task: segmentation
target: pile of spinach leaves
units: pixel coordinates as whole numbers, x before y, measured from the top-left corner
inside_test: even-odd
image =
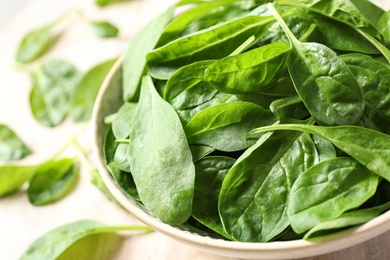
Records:
[[[238,0],[194,1],[182,0],[152,21],[133,38],[125,54],[123,65],[123,105],[116,114],[109,116],[109,126],[103,147],[107,167],[122,190],[164,222],[211,236],[246,242],[265,242],[277,240],[310,239],[336,232],[367,222],[390,208],[390,55],[389,14],[367,0],[275,0]]]

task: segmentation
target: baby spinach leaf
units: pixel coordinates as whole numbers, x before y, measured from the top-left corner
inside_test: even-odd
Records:
[[[377,48],[373,45],[364,37],[358,32],[348,25],[322,15],[316,14],[314,13],[310,15],[313,17],[318,29],[321,38],[320,42],[332,49],[342,51],[357,52],[369,54],[378,54],[379,52]]]
[[[390,11],[387,11],[380,17],[377,23],[377,27],[379,31],[380,30],[385,37],[387,41],[390,41]]]
[[[39,165],[28,166],[10,165],[0,166],[0,197],[5,196],[17,190],[25,183],[30,180],[35,173]]]
[[[133,118],[133,124],[130,134],[129,157],[130,166],[132,173],[140,198],[147,208],[155,215],[163,221],[170,224],[181,224],[185,222],[191,214],[193,194],[194,190],[195,168],[192,161],[192,157],[183,128],[177,115],[173,108],[165,101],[161,98],[155,89],[152,80],[149,76],[145,76],[143,80],[140,100]]]
[[[140,200],[139,197],[136,186],[135,185],[134,180],[130,172],[125,172],[119,169],[118,163],[115,159],[115,154],[119,144],[115,139],[111,127],[109,127],[105,136],[104,142],[103,146],[104,148],[103,152],[107,168],[116,182],[123,191],[128,194],[134,199],[138,201]]]
[[[303,119],[309,116],[310,114],[307,110],[299,96],[290,96],[292,97],[287,97],[275,100],[270,105],[270,109],[277,119],[288,118]]]
[[[49,60],[36,67],[31,73],[31,77],[33,85],[30,95],[30,105],[32,113],[36,120],[46,126],[53,127],[59,125],[64,119],[69,112],[76,86],[80,79],[81,75],[77,68],[68,61],[54,59],[56,60]]]
[[[314,143],[319,157],[319,161],[323,161],[335,158],[337,157],[337,152],[335,148],[332,144],[332,143],[316,135],[313,135],[312,138]]]
[[[30,154],[31,152],[30,150],[18,136],[12,129],[5,125],[4,124],[0,124],[0,161],[5,161],[18,160],[24,158]]]
[[[123,67],[123,99],[126,101],[137,101],[139,97],[141,79],[144,74],[146,63],[145,55],[153,49],[157,43],[165,27],[173,17],[176,6],[172,6],[159,16],[153,20],[139,32],[132,39],[128,46],[124,56]]]
[[[287,0],[277,0],[275,4],[294,6],[307,9],[346,24],[357,30],[359,30],[371,35],[379,40],[383,40],[383,36],[370,21],[362,13],[350,0]]]
[[[366,0],[350,0],[355,7],[374,25],[376,25],[379,19],[384,12],[382,9],[370,1]]]
[[[248,16],[221,24],[219,24],[173,41],[165,45],[155,49],[147,54],[147,60],[153,77],[160,79],[167,79],[179,68],[183,66],[197,61],[223,58],[231,53],[251,36],[258,36],[262,30],[265,30],[266,26],[274,21],[273,17]]]
[[[78,166],[74,160],[70,158],[63,158],[65,159],[51,161],[51,160],[41,165],[37,170],[33,177],[31,178],[29,187],[27,191],[30,202],[34,205],[39,206],[47,204],[55,201],[63,197],[70,192],[70,191],[75,185],[78,178]]]
[[[311,229],[305,234],[304,239],[309,240],[319,240],[321,236],[332,234],[346,229],[350,227],[363,224],[367,222],[376,217],[386,210],[390,209],[390,202],[381,205],[376,207],[365,209],[355,210],[348,212],[344,213],[336,219],[324,222],[321,223],[315,226]]]
[[[280,42],[273,43],[257,48],[238,55],[223,58],[212,63],[205,71],[204,76],[204,80],[209,83],[219,91],[233,94],[256,93],[260,93],[271,86],[271,84],[275,83],[278,75],[282,74],[285,68],[284,64],[286,56],[289,54],[290,48],[287,44]]]
[[[337,158],[321,162],[309,169],[299,176],[291,189],[290,196],[288,202],[288,214],[290,223],[295,232],[302,233],[321,223],[332,220],[340,216],[345,212],[361,205],[374,194],[379,182],[379,176],[371,172],[354,159],[346,156]]]
[[[343,61],[338,57],[336,53],[324,45],[312,42],[308,43],[303,43],[297,40],[271,3],[268,6],[286,33],[290,41],[292,48],[287,63],[288,69],[296,90],[310,113],[319,124],[324,125],[335,125],[354,124],[359,121],[363,113],[365,104],[362,92],[354,76]]]
[[[269,241],[286,229],[289,224],[287,216],[287,203],[290,188],[300,174],[317,162],[317,154],[313,142],[309,136],[286,131],[265,134],[252,146],[248,148],[236,162],[228,173],[223,182],[219,198],[219,210],[223,225],[228,233],[236,240],[240,241],[263,242]]]
[[[116,37],[118,34],[119,33],[119,29],[117,27],[110,23],[106,21],[89,21],[88,24],[92,32],[98,37],[105,38]]]
[[[235,159],[229,157],[215,156],[208,156],[197,161],[195,164],[196,173],[195,178],[195,187],[193,207],[192,216],[201,223],[211,229],[225,237],[229,238],[230,237],[224,229],[218,212],[218,201],[219,193],[221,189],[222,183],[227,173],[235,162]]]
[[[108,73],[116,61],[116,58],[99,64],[90,69],[81,79],[75,88],[74,96],[71,103],[71,107],[69,112],[69,116],[73,121],[77,122],[81,122],[89,120],[92,116],[92,112],[96,97],[101,86]]]
[[[390,136],[386,134],[366,128],[355,126],[343,126],[327,127],[296,124],[283,124],[277,125],[263,127],[253,130],[250,134],[255,134],[263,132],[279,130],[288,130],[303,131],[323,138],[329,141],[334,145],[358,161],[368,169],[389,181],[390,181]]]
[[[189,25],[200,18],[207,15],[208,18],[210,12],[214,12],[218,8],[225,8],[235,2],[237,0],[216,0],[218,1],[206,2],[202,2],[198,5],[186,11],[178,16],[171,22],[167,25],[157,45],[160,46],[165,44],[180,37]]]
[[[149,227],[143,226],[109,226],[101,222],[93,220],[81,220],[79,221],[73,222],[56,228],[43,235],[33,242],[20,258],[21,260],[56,259],[62,256],[68,248],[81,240],[97,234],[111,233],[124,230],[135,231],[152,231]],[[92,250],[96,252],[96,245]]]
[[[246,139],[246,134],[251,130],[257,127],[272,124],[277,120],[270,111],[263,108],[262,107],[249,102],[230,102],[212,106],[203,110],[196,114],[184,128],[187,138],[189,144],[201,144],[209,146],[222,151],[236,151],[244,149],[250,145]]]
[[[55,26],[56,22],[51,22],[51,23],[35,29],[30,32],[24,36],[17,50],[15,59],[19,62],[26,63],[33,61],[42,55],[50,49],[58,39],[58,35],[56,35],[55,30]]]
[[[375,130],[379,130],[386,133],[390,133],[390,67],[375,59],[370,56],[362,54],[353,53],[340,56],[355,76],[363,92],[365,102],[370,105],[365,109],[370,111],[364,113],[362,120],[364,126],[374,127]]]
[[[133,103],[125,102],[118,111],[112,123],[112,130],[114,135],[116,139],[125,139],[129,137],[131,126],[132,118],[134,114],[136,107],[136,103]]]

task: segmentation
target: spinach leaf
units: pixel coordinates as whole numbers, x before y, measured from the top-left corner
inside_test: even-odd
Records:
[[[310,114],[307,110],[299,96],[290,96],[292,97],[287,97],[275,100],[270,105],[270,109],[273,113],[277,119],[289,118],[302,119],[307,118]]]
[[[53,127],[59,125],[64,119],[69,112],[76,87],[80,79],[81,75],[76,67],[67,61],[54,59],[56,60],[49,60],[39,65],[33,70],[31,72],[31,77],[33,85],[30,95],[30,105],[32,113],[36,120],[46,126]]]
[[[131,126],[132,118],[134,114],[136,107],[136,103],[133,103],[125,102],[120,108],[117,113],[112,123],[112,130],[114,135],[116,139],[125,139],[129,137]]]
[[[21,260],[50,259],[56,259],[62,256],[66,251],[70,247],[82,240],[94,235],[100,234],[111,233],[124,230],[135,231],[152,231],[149,227],[143,226],[109,226],[101,222],[93,220],[82,220],[74,222],[56,228],[43,235],[33,242],[20,258]],[[92,251],[89,256],[93,255],[93,251],[99,251],[96,246],[87,248]],[[76,258],[80,256],[77,254]]]
[[[250,102],[230,102],[212,106],[203,110],[196,114],[184,128],[187,138],[189,144],[201,144],[209,146],[222,151],[238,151],[246,148],[251,144],[246,141],[246,134],[251,130],[257,127],[273,124],[276,120],[272,113],[272,112]]]
[[[231,53],[251,36],[258,36],[262,30],[265,30],[267,25],[274,21],[273,17],[246,16],[241,18],[211,27],[173,41],[165,45],[155,49],[147,54],[147,61],[150,68],[152,76],[159,79],[167,79],[179,68],[183,66],[197,61],[223,58]]]
[[[256,93],[261,93],[272,84],[276,82],[278,75],[280,75],[284,72],[285,66],[284,67],[285,60],[291,48],[286,44],[281,42],[273,43],[251,50],[241,54],[224,58],[214,62],[205,70],[204,76],[204,80],[209,83],[219,91],[233,94]]]
[[[0,167],[0,197],[5,196],[17,190],[24,184],[32,178],[39,166],[39,165],[26,166],[12,165],[5,165]]]
[[[317,162],[317,153],[311,138],[307,134],[303,135],[289,131],[264,134],[253,146],[248,148],[236,162],[228,173],[223,182],[219,198],[219,210],[223,225],[232,238],[239,241],[264,242],[271,240],[287,228],[289,224],[287,216],[287,210],[289,191],[298,176]]]
[[[192,161],[192,157],[183,128],[177,115],[173,108],[165,101],[161,98],[155,89],[152,80],[149,76],[145,76],[143,80],[140,100],[133,118],[133,124],[130,134],[129,157],[130,166],[132,173],[140,198],[147,208],[155,215],[163,221],[170,224],[181,224],[185,222],[191,214],[193,194],[194,190],[195,168]]]
[[[365,209],[355,210],[344,213],[337,218],[333,220],[328,221],[318,224],[311,229],[305,234],[304,239],[309,240],[314,240],[312,239],[318,240],[322,237],[331,234],[345,230],[347,228],[365,223],[376,217],[386,210],[390,209],[390,202],[381,205],[376,207]]]
[[[346,157],[337,158],[321,162],[317,164],[300,175],[292,187],[288,203],[288,215],[290,223],[295,232],[302,233],[321,223],[332,220],[340,216],[345,212],[360,206],[374,194],[379,182],[379,176],[371,172],[352,158]]]
[[[377,6],[370,1],[366,0],[350,0],[361,13],[374,25],[376,25],[379,19],[384,12],[381,8]]]
[[[5,161],[18,160],[24,158],[30,154],[32,154],[30,150],[18,136],[12,129],[7,126],[3,124],[0,124],[0,161]]]
[[[335,148],[332,144],[332,143],[316,135],[313,135],[312,138],[315,146],[318,153],[319,159],[319,161],[323,161],[336,158],[337,156],[337,152]]]
[[[97,37],[106,38],[116,37],[118,35],[119,31],[119,29],[114,25],[108,22],[104,21],[89,21],[88,24],[91,30]]]
[[[346,24],[357,30],[362,31],[367,34],[371,35],[377,39],[382,41],[383,36],[370,21],[370,20],[366,18],[358,8],[353,4],[351,0],[287,0],[277,0],[275,4],[294,6],[307,9],[311,11],[341,22]]]
[[[358,161],[368,169],[389,181],[390,181],[390,136],[386,134],[366,128],[355,126],[342,126],[328,127],[307,125],[295,124],[282,124],[259,128],[252,131],[251,134],[255,134],[263,132],[279,130],[288,130],[303,131],[323,138],[329,141],[334,145]]]
[[[319,14],[314,13],[310,15],[312,16],[316,24],[321,38],[320,42],[325,45],[332,49],[340,51],[358,52],[362,53],[371,54],[378,54],[379,52],[377,48],[373,45],[364,37],[358,32],[348,25],[342,23],[338,21]],[[332,28],[331,30],[328,28]]]
[[[76,86],[69,113],[69,117],[76,122],[81,122],[89,120],[91,118],[92,112],[96,97],[101,86],[108,73],[116,61],[116,59],[112,60],[106,61],[97,65],[92,68],[84,75]]]
[[[287,60],[287,66],[297,92],[307,108],[318,124],[325,125],[335,125],[354,124],[358,122],[363,114],[365,104],[362,92],[354,76],[343,61],[338,57],[336,53],[324,45],[317,43],[303,43],[297,40],[271,3],[268,6],[286,33],[290,41],[292,47],[289,58]]]
[[[20,43],[19,47],[18,47],[15,59],[19,62],[26,63],[33,61],[42,55],[50,49],[54,44],[58,40],[59,36],[55,31],[55,26],[59,20],[57,20],[35,29],[25,35]]]
[[[57,200],[63,197],[71,191],[74,187],[78,178],[78,166],[73,159],[69,158],[65,158],[57,161],[49,161],[43,164],[39,167],[34,175],[30,180],[30,184],[27,191],[30,202],[34,205],[38,206],[47,204]]]
[[[195,162],[201,159],[211,153],[215,151],[215,148],[205,145],[193,144],[189,144],[189,145],[193,159],[194,163]]]
[[[157,43],[167,23],[173,18],[175,6],[173,6],[153,20],[138,33],[132,39],[128,46],[124,56],[123,67],[123,99],[126,101],[137,101],[139,97],[141,79],[144,74],[146,64],[145,55],[153,49]]]
[[[235,162],[235,159],[229,157],[215,156],[208,156],[197,161],[195,164],[196,173],[195,178],[195,187],[193,207],[192,214],[194,218],[204,225],[225,237],[230,238],[229,234],[227,234],[222,225],[218,211],[218,201],[219,193],[221,189],[222,183],[227,173]]]
[[[387,11],[380,17],[377,23],[377,27],[382,33],[385,37],[387,41],[390,41],[390,11]]]
[[[365,100],[369,105],[366,104],[366,110],[361,120],[363,125],[386,133],[390,133],[390,67],[375,59],[367,55],[351,53],[340,56],[355,76],[362,89]]]
[[[117,162],[115,157],[116,151],[119,145],[116,141],[111,127],[109,127],[106,133],[103,146],[103,152],[107,168],[116,182],[123,191],[128,194],[134,199],[140,201],[137,189],[135,185],[134,180],[130,172],[125,172],[119,169],[120,167]]]

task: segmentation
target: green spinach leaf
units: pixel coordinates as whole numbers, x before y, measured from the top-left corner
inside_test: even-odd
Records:
[[[6,161],[17,160],[22,159],[31,154],[30,150],[18,136],[12,129],[7,126],[3,124],[0,124],[0,161]]]
[[[41,165],[37,170],[31,179],[30,184],[27,191],[30,202],[34,205],[39,206],[47,204],[53,202],[62,198],[71,191],[74,187],[77,181],[78,177],[78,166],[74,159],[70,158],[66,158],[59,160],[51,160]]]
[[[28,166],[10,165],[0,166],[0,198],[14,192],[20,188],[24,184],[30,180],[35,173],[39,166],[39,165]]]
[[[192,157],[183,128],[177,115],[173,108],[165,101],[161,98],[155,89],[152,80],[149,76],[145,76],[143,80],[140,100],[133,118],[133,124],[130,134],[129,157],[130,167],[140,198],[147,208],[155,215],[163,221],[170,224],[181,224],[185,222],[191,214],[194,190],[195,168],[192,161]]]
[[[119,33],[119,29],[114,25],[113,24],[106,21],[89,21],[88,24],[91,30],[97,37],[106,38],[116,37],[118,34]]]

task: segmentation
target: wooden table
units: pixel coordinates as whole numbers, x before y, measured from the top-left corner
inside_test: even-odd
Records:
[[[88,18],[109,20],[121,29],[120,38],[100,40],[91,35],[85,25],[75,19],[70,22],[58,45],[40,60],[62,58],[74,63],[81,71],[85,71],[97,63],[117,56],[124,51],[130,38],[146,23],[174,1],[170,0],[136,0],[103,8],[96,7],[93,0],[69,0],[65,1],[35,0],[29,2],[7,25],[0,33],[0,123],[4,123],[14,129],[33,151],[33,154],[19,163],[28,164],[40,162],[50,157],[74,135],[79,135],[80,142],[88,147],[91,135],[90,124],[74,124],[68,121],[55,128],[50,129],[39,124],[32,118],[28,103],[29,92],[31,88],[29,74],[13,68],[13,58],[19,42],[23,35],[33,28],[56,18],[67,11],[76,8],[82,9]],[[0,259],[10,260],[17,259],[32,241],[49,230],[69,222],[84,219],[96,219],[112,225],[127,224],[141,224],[135,218],[116,205],[108,201],[90,182],[90,178],[87,172],[82,170],[79,182],[74,191],[64,199],[56,203],[41,207],[34,207],[28,201],[26,192],[23,190],[0,200]],[[140,236],[128,236],[112,258],[116,260],[129,259],[150,259],[154,260],[173,259],[205,259],[214,260],[231,258],[212,255],[174,241],[155,232]],[[381,260],[390,259],[390,232],[362,244],[336,253],[306,259],[328,260],[326,259]],[[390,0],[376,0],[385,8],[390,9]]]

